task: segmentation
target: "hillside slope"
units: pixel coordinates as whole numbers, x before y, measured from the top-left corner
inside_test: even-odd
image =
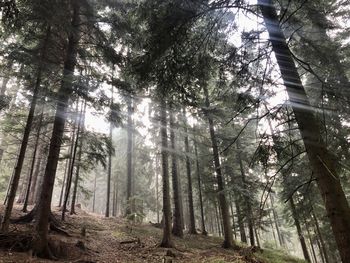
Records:
[[[70,236],[55,233],[51,233],[51,243],[55,253],[60,257],[59,261],[54,261],[39,259],[31,255],[31,251],[22,252],[14,251],[18,244],[14,246],[0,249],[0,262],[78,262],[82,263],[103,262],[109,263],[118,262],[125,263],[136,262],[150,262],[155,263],[160,262],[164,262],[217,263],[229,262],[242,263],[301,263],[305,261],[287,255],[280,251],[270,250],[254,251],[254,249],[242,247],[240,250],[225,250],[220,247],[222,240],[216,237],[208,237],[200,235],[186,235],[183,239],[175,238],[176,249],[165,249],[157,247],[162,234],[162,230],[151,225],[130,225],[124,220],[116,218],[104,218],[98,215],[89,213],[79,210],[77,215],[69,216],[66,223],[62,226]],[[32,225],[16,225],[11,229],[14,232],[31,235]],[[14,213],[19,216],[18,210]],[[54,213],[58,216],[58,210]]]

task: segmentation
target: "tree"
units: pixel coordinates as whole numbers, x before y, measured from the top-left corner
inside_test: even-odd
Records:
[[[168,147],[167,124],[167,104],[165,100],[166,98],[165,94],[162,94],[161,98],[160,109],[160,122],[161,144],[161,152],[162,174],[163,196],[163,218],[164,222],[163,231],[163,235],[162,240],[160,246],[163,247],[174,247],[174,246],[171,234],[171,214],[170,191],[169,182]]]
[[[271,0],[259,0],[258,3],[264,18],[265,23],[270,36],[270,40],[280,69],[282,78],[286,87],[294,114],[299,127],[312,168],[317,179],[317,183],[321,193],[341,256],[343,262],[349,262],[350,252],[350,209],[338,177],[336,169],[336,162],[326,147],[321,136],[319,123],[316,120],[306,94],[293,60],[291,51],[288,46],[284,35],[280,28],[277,14],[275,9]]]
[[[176,144],[175,132],[176,128],[175,123],[173,102],[169,102],[169,121],[170,135],[171,151],[172,149],[171,156],[171,169],[172,179],[173,197],[174,207],[173,220],[173,224],[172,233],[176,236],[183,237],[183,229],[184,227],[182,217],[182,202],[180,185],[180,181],[178,170],[178,156]]]
[[[37,207],[38,207],[35,227],[37,234],[33,242],[33,247],[35,254],[46,257],[52,257],[48,244],[48,231],[49,217],[51,209],[51,202],[54,183],[58,161],[61,143],[63,135],[66,118],[66,109],[68,104],[69,98],[72,93],[72,84],[74,76],[74,71],[77,61],[77,50],[80,36],[79,34],[81,1],[74,1],[71,6],[72,10],[72,30],[69,36],[68,45],[64,65],[64,69],[62,81],[58,94],[58,98],[55,118],[54,121],[52,135],[49,148],[48,158],[43,179],[42,189]]]

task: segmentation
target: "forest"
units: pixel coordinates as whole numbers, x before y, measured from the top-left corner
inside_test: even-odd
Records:
[[[0,262],[160,262],[164,263],[187,262],[218,263],[222,262],[251,263],[350,263],[350,81],[350,0],[0,0]]]

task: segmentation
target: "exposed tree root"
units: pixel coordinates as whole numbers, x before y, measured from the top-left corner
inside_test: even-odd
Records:
[[[31,247],[32,239],[32,235],[29,233],[23,233],[11,232],[5,234],[1,233],[0,236],[0,247],[9,249],[22,252],[24,251],[28,251]]]
[[[61,222],[58,221],[55,217],[51,211],[50,213],[49,220],[50,226],[50,230],[63,235],[70,237],[70,235],[66,231],[61,228]],[[34,221],[36,213],[36,208],[33,208],[29,213],[25,215],[18,218],[11,219],[11,223],[16,224],[28,224]]]
[[[56,233],[64,235],[68,237],[71,237],[71,235],[67,232],[61,228],[56,225],[55,223],[51,222],[50,223],[50,230],[56,232]]]

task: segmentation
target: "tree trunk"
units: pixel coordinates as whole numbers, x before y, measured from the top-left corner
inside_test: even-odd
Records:
[[[304,223],[307,233],[307,234],[309,241],[312,254],[313,258],[315,263],[317,263],[317,258],[313,244],[312,236],[311,235],[308,224],[304,216],[303,220],[304,218]]]
[[[96,194],[96,188],[97,176],[97,172],[95,172],[94,182],[93,195],[93,199],[92,210],[93,214],[95,212],[95,208]]]
[[[242,189],[244,190],[244,194],[243,196],[247,209],[247,215],[246,213],[247,219],[250,242],[251,246],[255,246],[254,227],[254,222],[252,209],[251,204],[251,200],[246,194],[250,192],[247,186],[246,177],[245,170],[244,172],[243,162],[241,156],[241,147],[239,143],[239,140],[237,140],[237,146],[238,152],[237,156],[240,168],[242,185]]]
[[[199,196],[200,210],[201,216],[202,234],[207,236],[207,232],[205,226],[204,208],[203,206],[202,187],[202,183],[200,170],[199,165],[199,159],[198,155],[197,142],[195,138],[194,143],[195,150],[196,164],[197,177]]]
[[[132,99],[130,95],[128,95],[126,99],[127,99],[127,109],[128,113],[127,120],[127,195],[126,197],[127,201],[127,205],[126,214],[127,216],[134,212],[132,209],[132,205],[130,202],[132,197],[132,193],[133,171],[133,118],[132,120],[133,110]]]
[[[70,214],[75,214],[75,205],[77,197],[77,192],[79,181],[79,175],[81,164],[82,148],[84,131],[85,129],[85,121],[86,105],[87,105],[86,101],[84,101],[84,105],[80,112],[79,123],[79,128],[81,125],[81,130],[80,134],[78,129],[77,141],[79,141],[79,146],[78,161],[76,171],[76,175],[75,179],[73,192],[72,197],[71,205]]]
[[[328,255],[326,246],[324,241],[323,236],[320,230],[318,220],[312,208],[311,214],[312,214],[313,219],[315,223],[317,234],[318,237],[320,241],[324,258],[325,262],[328,263],[329,263],[329,257]]]
[[[67,158],[64,171],[64,175],[61,188],[59,202],[58,207],[61,207],[62,206],[63,196],[64,191],[65,187],[64,188],[66,181],[66,179],[68,171],[69,164],[69,160]]]
[[[290,197],[289,201],[291,208],[292,214],[297,231],[300,242],[305,260],[309,262],[311,262],[311,261],[304,237],[302,231],[300,223],[296,209],[294,202],[293,197]]]
[[[156,204],[157,218],[157,222],[159,225],[160,221],[159,204],[159,179],[157,171],[156,174]],[[156,158],[156,169],[154,170],[158,171],[158,163],[159,161],[157,155]]]
[[[235,203],[237,215],[238,220],[238,224],[240,233],[240,236],[241,242],[246,243],[247,243],[247,238],[246,236],[244,224],[243,217],[242,215],[240,206],[239,201],[236,197],[235,199]]]
[[[81,130],[81,122],[79,118],[80,117],[80,113],[78,113],[79,105],[79,99],[77,102],[75,119],[76,117],[75,123],[78,123],[77,132],[76,130],[76,135],[74,138],[74,131],[73,134],[73,142],[72,140],[73,151],[71,157],[71,161],[67,178],[67,182],[66,187],[65,196],[62,208],[61,220],[64,221],[65,219],[65,214],[67,210],[67,206],[69,197],[70,197],[70,193],[73,177],[75,164],[79,141]]]
[[[189,144],[188,131],[187,124],[186,109],[187,108],[183,107],[182,118],[183,116],[184,128],[184,136],[186,160],[186,167],[188,186],[188,192],[189,212],[189,220],[190,218],[189,233],[192,234],[197,234],[195,222],[194,206],[193,197],[192,177],[191,168],[191,161],[189,156],[190,154]]]
[[[43,111],[44,113],[43,109],[39,118],[38,128],[36,136],[35,143],[32,160],[29,177],[28,180],[27,185],[25,198],[24,203],[22,210],[23,212],[27,212],[27,208],[29,200],[29,196],[32,182],[33,174],[35,166],[37,151],[39,144],[40,134],[42,126],[43,116]]]
[[[270,193],[270,200],[272,212],[274,220],[276,230],[280,246],[283,247],[284,247],[284,243],[282,238],[281,236],[279,224],[279,219],[278,215],[274,206],[274,200],[272,195]]]
[[[107,185],[106,200],[106,204],[105,217],[109,217],[110,211],[110,196],[111,182],[112,164],[112,153],[110,150],[109,155],[108,163],[107,180]],[[111,145],[113,145],[113,124],[111,121],[109,131],[109,136]],[[110,107],[112,108],[113,100],[113,96],[114,88],[112,84],[111,89],[111,103]]]
[[[170,191],[169,187],[168,154],[168,148],[167,125],[167,119],[166,102],[163,94],[161,99],[160,112],[160,122],[161,144],[161,148],[162,170],[163,196],[163,217],[164,221],[163,230],[163,236],[162,241],[160,245],[162,247],[174,247],[171,235],[171,212]]]
[[[80,21],[79,17],[80,1],[73,1],[72,28],[68,41],[68,43],[64,65],[63,77],[60,88],[58,91],[57,105],[52,134],[48,154],[48,158],[43,179],[42,190],[40,193],[39,203],[37,205],[38,208],[35,221],[35,228],[36,232],[34,236],[33,245],[34,254],[45,257],[52,257],[52,255],[48,245],[48,226],[51,209],[51,202],[56,172],[62,140],[66,118],[66,110],[68,106],[69,99],[72,93],[72,87],[74,75],[74,71],[77,61],[77,52],[79,40],[79,29]]]
[[[17,161],[8,198],[1,224],[1,232],[7,232],[9,228],[10,218],[18,186],[25,157],[25,155],[28,143],[34,117],[35,110],[40,89],[42,74],[42,64],[44,59],[46,55],[46,50],[48,42],[50,35],[50,28],[48,28],[46,32],[45,38],[43,42],[43,47],[41,51],[40,59],[33,93],[33,97],[31,102],[26,124]]]
[[[223,225],[224,239],[223,248],[231,248],[236,246],[233,241],[232,230],[230,220],[229,211],[225,195],[224,182],[221,167],[218,148],[217,141],[214,128],[214,123],[212,117],[208,114],[207,110],[209,109],[210,105],[209,96],[208,91],[206,86],[203,86],[204,93],[205,97],[205,104],[206,108],[205,113],[208,120],[211,140],[213,152],[214,164],[216,175],[217,182],[218,186],[218,198],[223,220]]]
[[[314,115],[295,65],[284,35],[280,27],[278,17],[275,9],[271,0],[259,0],[258,3],[262,12],[272,45],[281,73],[284,83],[286,87],[295,116],[297,122],[301,133],[312,169],[316,178],[319,189],[322,196],[340,254],[343,262],[350,262],[350,209],[339,179],[336,169],[337,164],[322,139],[319,122],[316,119]]]
[[[181,190],[179,187],[179,181],[180,179],[178,175],[177,162],[177,151],[175,143],[175,129],[176,129],[175,125],[173,109],[172,104],[169,107],[169,117],[170,133],[171,151],[172,149],[171,158],[172,164],[171,168],[172,176],[173,198],[174,204],[173,225],[172,232],[175,236],[183,237],[183,227],[184,229],[182,218],[181,194]]]

